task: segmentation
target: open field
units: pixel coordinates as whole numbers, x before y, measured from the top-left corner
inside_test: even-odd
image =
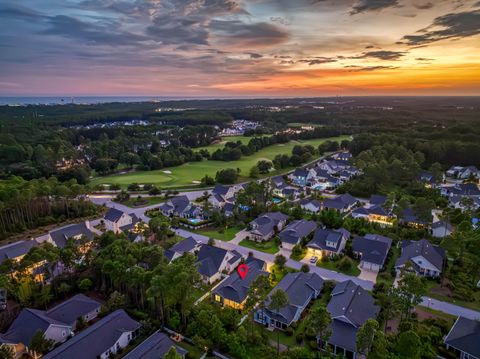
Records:
[[[224,241],[229,241],[233,239],[237,233],[243,229],[244,228],[235,227],[231,227],[226,229],[222,232],[220,232],[218,228],[208,227],[193,231],[196,233],[212,238]]]
[[[244,143],[246,146],[250,140],[251,139],[255,137],[267,137],[271,135],[263,135],[261,136],[228,136],[222,137],[222,141],[219,142],[211,145],[202,147],[195,148],[192,150],[197,151],[204,149],[208,150],[211,153],[215,152],[218,149],[222,149],[228,141],[229,142],[234,142],[241,141],[243,145]]]
[[[247,177],[251,168],[260,160],[264,159],[271,160],[278,154],[290,154],[296,144],[317,146],[327,140],[335,140],[340,141],[349,137],[347,136],[340,136],[326,139],[317,139],[302,141],[292,141],[286,144],[279,144],[267,147],[250,156],[244,156],[240,160],[227,162],[223,161],[206,161],[186,163],[180,166],[151,171],[140,171],[95,178],[91,181],[91,185],[110,184],[118,184],[124,188],[133,183],[145,184],[149,183],[164,188],[170,188],[190,186],[195,185],[193,181],[199,181],[206,175],[214,177],[218,170],[226,168],[240,168],[242,176],[239,181],[249,180]],[[271,176],[282,172],[275,171],[270,173]],[[163,171],[169,171],[172,173],[166,173]]]

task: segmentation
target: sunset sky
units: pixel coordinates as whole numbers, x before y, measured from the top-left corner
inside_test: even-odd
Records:
[[[101,95],[178,96],[325,96],[348,95],[480,95],[480,1],[474,0],[177,0],[0,0],[0,96],[86,96]]]

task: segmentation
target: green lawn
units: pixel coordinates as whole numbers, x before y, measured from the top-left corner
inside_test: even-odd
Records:
[[[233,239],[237,233],[243,229],[243,228],[236,227],[232,227],[227,229],[220,233],[218,228],[208,227],[207,227],[197,230],[194,231],[194,232],[205,236],[223,241],[229,241]]]
[[[198,359],[201,358],[204,353],[202,350],[195,346],[184,341],[175,344],[182,348],[188,351],[192,358]]]
[[[359,268],[357,267],[359,263],[358,261],[352,259],[353,265],[348,270],[344,270],[340,269],[339,262],[340,264],[340,259],[336,261],[334,261],[329,259],[326,261],[319,260],[317,263],[317,266],[320,267],[338,272],[344,273],[344,274],[352,276],[358,276],[361,272]]]
[[[270,269],[271,277],[272,284],[275,285],[282,280],[284,276],[288,273],[298,272],[294,269],[289,267],[285,267],[282,271],[276,264],[272,265]]]
[[[292,253],[290,257],[293,260],[297,261],[301,261],[305,256],[307,252],[307,250],[304,246],[302,249],[302,251],[300,255],[295,255]]]
[[[460,306],[468,308],[475,310],[480,311],[480,291],[478,290],[473,293],[472,297],[473,301],[465,301],[450,297],[450,296],[438,293],[432,291],[441,286],[435,281],[429,280],[427,283],[428,292],[427,292],[426,296],[439,300],[451,303]]]
[[[244,156],[240,160],[228,162],[222,161],[210,161],[192,162],[186,163],[180,166],[151,171],[140,171],[94,178],[91,182],[92,185],[111,184],[119,184],[122,188],[126,188],[130,183],[148,184],[153,184],[159,187],[164,188],[185,187],[198,185],[198,181],[206,175],[214,177],[218,170],[226,168],[239,168],[243,177],[239,177],[239,181],[249,180],[248,176],[250,169],[260,160],[273,160],[276,155],[281,154],[290,154],[294,146],[298,144],[306,145],[308,144],[316,147],[327,140],[335,140],[340,141],[349,137],[347,136],[340,136],[324,139],[315,139],[303,141],[292,141],[286,144],[279,144],[267,147],[250,156]],[[288,171],[289,169],[284,169],[281,171],[275,171],[268,174],[274,175]]]
[[[273,241],[275,240],[271,240],[264,242],[257,242],[246,239],[243,239],[239,244],[242,246],[260,251],[267,253],[273,254],[278,253],[279,249],[278,245]]]
[[[131,196],[131,197],[128,201],[122,202],[117,202],[124,205],[134,208],[144,207],[161,203],[165,202],[165,198],[163,197],[143,197],[139,200],[136,196]]]
[[[243,144],[247,145],[250,140],[251,139],[255,137],[267,137],[272,135],[265,135],[263,136],[228,136],[222,137],[222,141],[212,144],[208,146],[193,148],[194,151],[199,151],[203,149],[209,150],[210,154],[214,152],[218,149],[222,149],[228,141],[229,142],[234,142],[241,141],[242,143]]]

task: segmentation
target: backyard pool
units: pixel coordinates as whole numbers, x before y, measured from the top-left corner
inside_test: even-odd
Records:
[[[282,202],[282,199],[275,197],[272,199],[272,201],[274,204],[278,204],[278,203]]]
[[[189,218],[188,221],[189,222],[193,224],[197,224],[203,221],[202,219],[196,218]]]

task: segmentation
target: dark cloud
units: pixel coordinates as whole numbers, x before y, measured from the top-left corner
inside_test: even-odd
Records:
[[[16,4],[0,4],[0,18],[14,18],[26,20],[38,20],[46,17],[41,13],[26,7]]]
[[[209,29],[217,36],[224,39],[235,46],[269,46],[279,44],[285,42],[288,38],[288,33],[274,25],[264,22],[248,23],[238,20],[212,20],[209,25]]]
[[[434,7],[434,4],[432,2],[429,2],[425,3],[416,3],[415,2],[414,7],[420,10],[426,10],[430,9]]]
[[[399,5],[398,0],[357,0],[349,14],[353,15],[364,12],[380,10],[391,7],[398,7]]]
[[[366,48],[364,49],[372,49],[376,47],[373,45],[368,45],[364,47]]]
[[[138,45],[142,42],[148,39],[144,36],[120,30],[119,25],[113,22],[108,23],[93,23],[81,21],[79,19],[64,15],[56,15],[58,16],[49,17],[47,21],[48,28],[40,32],[43,34],[56,35],[72,39],[83,40],[90,44],[115,46],[126,45]]]
[[[146,28],[146,33],[154,39],[154,40],[163,44],[186,44],[207,45],[209,34],[204,25],[204,20],[198,17],[173,17],[166,14],[155,16],[151,25]]]
[[[307,63],[309,66],[323,64],[337,62],[337,59],[326,57],[314,57],[316,58],[304,59],[298,60],[298,62],[303,63]]]
[[[432,61],[436,60],[432,58],[418,57],[416,58],[415,59],[415,60],[420,61]]]
[[[337,58],[341,60],[350,59],[361,59],[372,58],[380,60],[398,60],[406,54],[408,52],[396,51],[378,50],[380,51],[374,51],[364,52],[360,55],[352,56],[337,56]]]
[[[262,54],[254,53],[249,53],[251,59],[258,59],[263,58],[263,55]]]
[[[429,27],[417,31],[417,35],[406,35],[401,39],[407,44],[413,46],[423,45],[442,40],[449,39],[455,39],[473,36],[480,34],[480,9],[468,12],[452,13],[437,17]]]
[[[396,69],[400,67],[392,66],[369,66],[363,67],[361,66],[352,65],[348,66],[345,66],[345,68],[349,68],[352,69],[348,71],[355,72],[366,72],[380,70],[385,70]]]

